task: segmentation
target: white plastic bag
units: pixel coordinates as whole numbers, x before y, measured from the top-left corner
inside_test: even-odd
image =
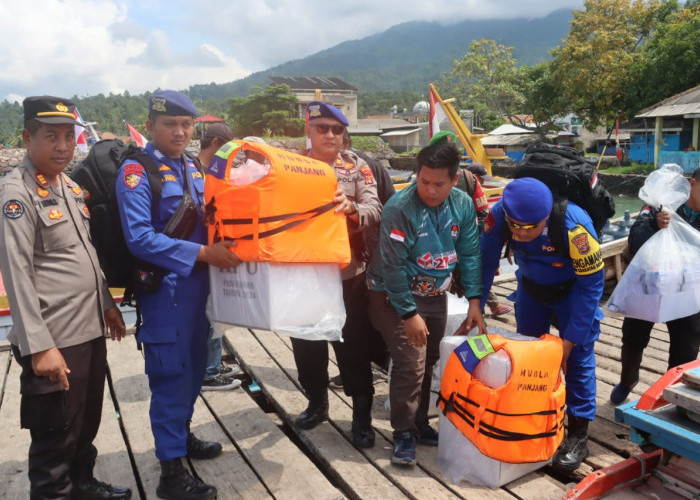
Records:
[[[689,182],[683,177],[681,168],[676,165],[666,165],[649,175],[638,196],[648,203],[670,213],[671,219],[668,228],[659,230],[645,242],[634,257],[607,303],[606,308],[613,313],[654,322],[665,322],[695,314],[700,310],[700,233],[675,213],[676,209],[689,198]]]

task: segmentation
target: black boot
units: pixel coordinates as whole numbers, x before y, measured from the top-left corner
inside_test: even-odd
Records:
[[[208,485],[193,477],[190,473],[184,466],[181,458],[177,458],[160,462],[161,468],[160,480],[156,492],[158,497],[162,499],[177,500],[211,500],[216,498],[217,491],[214,486]]]
[[[212,459],[220,455],[222,451],[222,445],[217,442],[213,442],[203,441],[197,438],[190,430],[190,420],[187,423],[187,453],[190,458],[197,459]]]
[[[352,433],[352,438],[353,444],[359,448],[370,448],[374,446],[375,442],[375,433],[372,427],[372,420],[371,413],[373,398],[373,394],[352,395],[353,404]]]
[[[116,487],[106,483],[96,480],[93,475],[94,461],[90,463],[70,471],[70,474],[73,485],[70,498],[78,500],[127,500],[131,498],[132,493],[130,489],[125,487]]]
[[[564,441],[557,451],[552,461],[553,468],[566,472],[571,472],[578,468],[582,462],[589,454],[587,446],[587,436],[588,425],[590,421],[586,419],[569,415],[568,418],[569,425],[566,439]]]
[[[643,351],[625,344],[623,344],[621,351],[621,373],[620,382],[611,390],[610,401],[614,404],[619,405],[626,400],[629,394],[639,381],[639,371],[643,356]]]
[[[328,419],[328,397],[326,392],[323,396],[314,398],[314,397],[311,398],[307,407],[297,418],[295,422],[298,427],[305,430],[312,429],[320,423]]]

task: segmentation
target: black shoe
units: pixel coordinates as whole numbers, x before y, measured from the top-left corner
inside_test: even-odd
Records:
[[[373,399],[373,393],[352,395],[353,406],[352,429],[352,443],[359,448],[370,448],[374,446],[375,442],[375,433],[372,427],[372,419],[371,414]]]
[[[156,492],[158,497],[162,499],[173,500],[211,500],[215,499],[217,495],[217,491],[214,486],[208,485],[197,479],[192,476],[189,471],[184,468],[180,458],[171,460],[161,461],[161,474],[159,483]]]
[[[352,441],[355,446],[359,448],[367,449],[373,447],[375,443],[375,433],[374,429],[370,427],[370,428],[365,430],[361,430],[354,428],[352,430]]]
[[[328,384],[330,388],[339,389],[343,389],[343,384],[341,375],[336,375],[338,376],[332,377],[329,380],[329,384]]]
[[[188,431],[187,444],[187,453],[190,458],[197,459],[212,459],[220,455],[222,451],[222,445],[217,442],[213,442],[203,441],[199,439],[192,433]]]
[[[304,430],[308,430],[313,428],[322,422],[328,419],[328,404],[327,399],[318,403],[310,402],[306,409],[298,416],[295,422],[298,427]]]
[[[70,498],[82,500],[127,500],[131,498],[132,493],[129,488],[121,487],[116,487],[100,481],[94,478],[85,482],[73,485],[72,493]]]
[[[429,446],[438,446],[439,438],[439,433],[434,429],[430,426],[428,422],[426,422],[418,427],[418,442],[424,445]]]
[[[589,454],[587,446],[587,431],[589,420],[569,415],[569,425],[567,437],[555,454],[552,462],[553,468],[566,472],[571,472],[577,469]]]

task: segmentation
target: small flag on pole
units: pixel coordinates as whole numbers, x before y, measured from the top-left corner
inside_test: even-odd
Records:
[[[442,107],[431,87],[430,94],[429,127],[430,139],[437,133],[440,132],[440,123],[447,120],[447,116]]]
[[[148,141],[142,134],[131,125],[128,122],[124,121],[125,125],[126,125],[129,132],[131,138],[136,145],[141,148],[145,147]]]
[[[88,147],[87,141],[85,133],[85,128],[78,125],[74,125],[74,130],[76,141],[76,146],[79,150],[83,152],[87,152],[89,148]],[[81,123],[85,123],[80,114],[76,106],[74,109],[74,115],[75,119]]]

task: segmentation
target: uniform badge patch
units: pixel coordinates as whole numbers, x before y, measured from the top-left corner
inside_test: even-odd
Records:
[[[191,173],[193,179],[195,179],[202,178],[202,174],[198,171]]]
[[[404,242],[405,240],[405,233],[397,229],[393,228],[392,229],[390,234],[390,238],[400,242]]]
[[[162,176],[162,181],[164,182],[168,181],[172,182],[176,182],[177,180],[175,176],[171,174],[166,174]]]
[[[71,189],[75,195],[80,195],[82,194],[82,190],[81,188],[77,186],[72,186]]]
[[[81,208],[85,215],[87,215],[89,218],[91,214],[87,206],[85,205],[84,204]]]
[[[44,175],[40,173],[36,172],[35,177],[37,181],[40,185],[45,187],[49,185],[49,184]]]
[[[311,118],[321,116],[321,114],[320,105],[311,105],[313,106],[309,106],[308,110],[310,119]]]
[[[163,172],[164,171],[172,171],[172,170],[169,166],[165,165],[161,165],[159,168],[159,171]]]
[[[164,113],[166,113],[166,99],[161,97],[152,97],[151,100],[152,106],[152,110]]]
[[[143,174],[143,167],[138,164],[129,164],[124,167],[123,180],[125,185],[130,189],[135,189],[141,182]]]
[[[4,204],[3,208],[3,212],[6,217],[10,219],[17,219],[23,215],[25,210],[23,204],[18,200],[9,200]]]
[[[370,185],[375,184],[374,176],[373,175],[369,166],[364,166],[360,168],[360,171],[364,177],[364,180],[366,185]]]
[[[453,238],[457,238],[459,234],[459,227],[457,224],[453,224],[451,227],[451,235]]]
[[[57,209],[54,208],[49,211],[48,215],[49,219],[54,220],[58,220],[62,218],[63,214],[61,210]]]
[[[45,198],[49,195],[50,191],[41,187],[37,187],[36,190],[37,194],[42,198]]]
[[[568,230],[569,249],[569,253],[575,274],[580,275],[589,275],[604,269],[604,264],[597,239],[588,232],[585,227],[578,225],[573,230]]]

